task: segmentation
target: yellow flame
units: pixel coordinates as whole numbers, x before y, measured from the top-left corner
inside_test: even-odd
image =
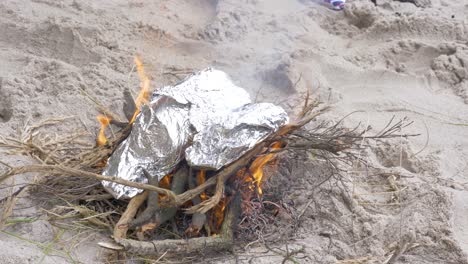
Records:
[[[103,115],[99,115],[98,114],[97,119],[101,125],[97,140],[97,145],[100,146],[105,145],[107,142],[108,141],[106,136],[105,135],[105,131],[106,127],[110,124],[111,119]]]
[[[266,155],[259,157],[255,159],[249,169],[251,173],[254,180],[250,183],[252,187],[256,186],[258,194],[263,195],[262,186],[264,175],[263,169],[265,165],[273,159],[275,155],[274,153],[271,153]],[[275,142],[271,147],[273,150],[281,148],[281,142]]]
[[[141,59],[137,56],[135,56],[134,61],[136,65],[137,71],[140,81],[140,88],[141,88],[140,92],[135,101],[136,109],[134,114],[131,120],[130,119],[130,123],[133,123],[136,117],[140,111],[141,106],[144,104],[148,103],[148,102],[150,95],[150,80],[148,76],[146,75],[145,71],[144,66]]]

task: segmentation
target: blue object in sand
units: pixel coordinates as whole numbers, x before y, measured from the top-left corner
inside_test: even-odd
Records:
[[[346,0],[324,0],[325,2],[330,4],[332,9],[336,10],[340,10],[344,9],[345,4]]]

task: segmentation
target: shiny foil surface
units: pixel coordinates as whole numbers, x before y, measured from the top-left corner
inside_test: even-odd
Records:
[[[195,135],[192,145],[186,151],[186,158],[189,165],[193,167],[216,170],[236,160],[262,140],[280,127],[288,122],[288,116],[282,108],[269,103],[258,103],[256,104],[248,104],[232,111],[226,115],[220,122],[213,123],[205,127]]]
[[[210,170],[216,170],[236,160],[257,143],[288,122],[288,116],[282,108],[269,103],[251,103],[249,95],[245,90],[235,85],[224,72],[209,68],[190,76],[175,86],[166,86],[153,93],[150,105],[143,108],[136,119],[129,137],[121,143],[109,159],[103,175],[120,177],[124,179],[144,183],[148,182],[142,171],[145,170],[153,177],[160,179],[169,173],[185,158],[190,166]],[[117,198],[131,198],[142,190],[109,182],[103,182],[104,187]]]

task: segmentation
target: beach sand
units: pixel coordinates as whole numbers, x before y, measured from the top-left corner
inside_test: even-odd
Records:
[[[123,89],[128,87],[137,95],[139,82],[133,67],[133,55],[140,54],[154,88],[175,83],[189,73],[210,66],[226,71],[238,85],[247,89],[256,100],[277,103],[292,111],[306,91],[332,109],[320,119],[337,120],[351,113],[345,120],[346,126],[353,127],[359,123],[372,126],[374,132],[382,129],[390,119],[407,117],[415,123],[401,133],[420,133],[418,137],[364,142],[366,149],[362,157],[369,165],[364,168],[357,164],[345,172],[340,186],[316,186],[318,175],[313,166],[304,166],[301,173],[291,178],[300,188],[284,193],[303,214],[298,232],[278,246],[282,251],[304,248],[298,263],[338,263],[345,260],[363,261],[342,263],[382,263],[401,247],[406,249],[396,263],[468,263],[468,73],[468,5],[467,1],[417,0],[416,4],[382,0],[375,6],[368,0],[348,1],[344,11],[334,11],[318,0],[224,0],[172,1],[116,0],[99,1],[83,0],[2,0],[0,6],[0,135],[13,135],[26,120],[35,121],[58,116],[72,116],[77,129],[85,129],[93,135],[97,135],[96,108],[83,91],[87,92],[120,114]],[[106,253],[96,243],[108,239],[107,235],[89,230],[76,237],[70,231],[61,236],[26,193],[13,213],[14,218],[40,217],[37,221],[10,226],[0,236],[0,263],[68,263],[74,260],[86,263],[102,263]],[[206,261],[225,263],[270,263],[280,263],[285,257],[265,250],[260,243],[254,243],[236,257],[232,255]],[[380,193],[392,186],[394,180],[401,189],[397,205],[391,205],[389,195]],[[1,160],[16,165],[24,161],[2,156]],[[16,178],[16,184],[24,184],[28,177]],[[68,126],[53,132],[58,133],[71,130]],[[393,180],[387,175],[399,175]],[[2,190],[2,198],[9,193]]]

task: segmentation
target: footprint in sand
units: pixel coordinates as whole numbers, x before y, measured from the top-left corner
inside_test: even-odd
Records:
[[[2,79],[0,76],[0,122],[8,122],[11,118],[13,114],[12,105],[10,97],[9,97],[2,92]]]

